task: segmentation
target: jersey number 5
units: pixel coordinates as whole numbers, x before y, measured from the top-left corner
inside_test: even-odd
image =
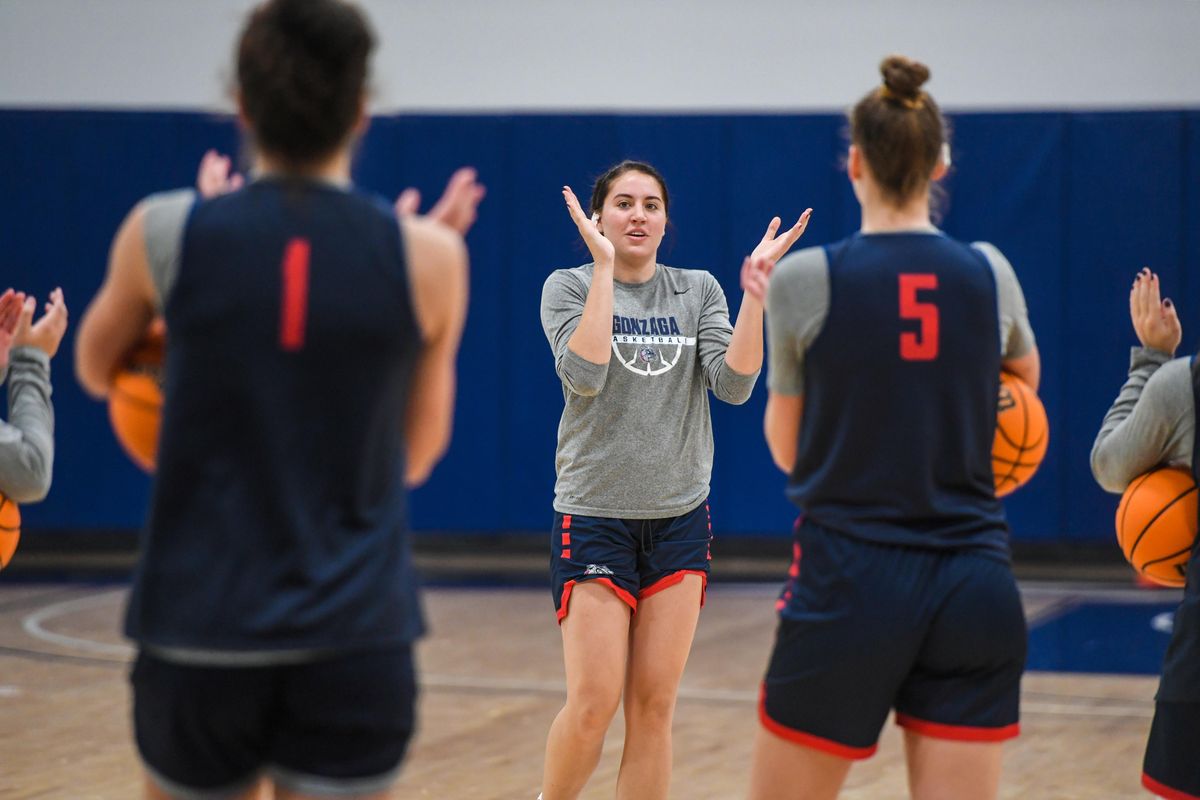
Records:
[[[924,273],[904,273],[899,275],[899,315],[901,319],[920,321],[919,332],[901,332],[900,337],[900,356],[905,361],[930,361],[937,359],[939,348],[939,309],[933,302],[918,302],[917,293],[922,290],[937,290],[937,275]]]
[[[282,289],[279,336],[281,349],[288,352],[295,352],[303,349],[304,343],[308,296],[310,244],[307,239],[298,237],[290,240],[286,247],[281,267],[282,271]]]

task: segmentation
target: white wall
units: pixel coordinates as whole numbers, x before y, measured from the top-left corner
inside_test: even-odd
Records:
[[[877,81],[877,63],[888,52],[901,52],[926,60],[935,74],[929,88],[945,107],[962,109],[1200,107],[1200,0],[908,0],[648,0],[604,3],[573,0],[364,0],[382,42],[376,63],[377,110],[482,111],[528,110],[765,111],[841,109]],[[0,0],[0,107],[228,108],[223,92],[231,70],[232,44],[250,0]]]

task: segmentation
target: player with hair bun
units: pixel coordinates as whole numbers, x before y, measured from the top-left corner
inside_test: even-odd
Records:
[[[78,380],[91,395],[105,397],[117,368],[159,312],[167,327],[163,415],[152,500],[126,614],[125,631],[139,649],[131,675],[135,737],[147,774],[147,798],[301,798],[344,797],[379,800],[387,796],[413,732],[416,688],[412,646],[425,629],[409,544],[406,487],[423,483],[449,444],[454,405],[455,360],[466,310],[467,257],[462,235],[470,227],[483,192],[471,170],[460,170],[429,217],[414,217],[418,197],[407,191],[395,205],[353,187],[350,168],[353,151],[366,125],[367,79],[375,37],[358,6],[339,0],[267,0],[249,13],[237,45],[237,103],[255,161],[245,185],[215,153],[205,157],[198,181],[201,198],[190,190],[151,196],[131,210],[114,239],[107,276],[81,323],[76,352]]]
[[[710,520],[707,500],[714,452],[707,392],[728,403],[744,403],[752,392],[763,358],[763,309],[759,300],[747,295],[732,326],[723,289],[710,272],[664,266],[656,260],[668,219],[669,197],[665,181],[655,168],[642,162],[623,161],[597,179],[587,214],[568,186],[562,189],[567,208],[594,262],[550,274],[542,292],[541,317],[562,385],[565,406],[559,426],[551,552],[552,592],[563,640],[568,696],[548,735],[543,781],[543,800],[577,798],[598,762],[605,734],[619,704],[624,703],[625,737],[616,794],[618,798],[666,799],[671,775],[671,724],[678,687],[693,639],[709,571]],[[766,274],[805,230],[809,211],[777,238],[778,216],[742,267],[743,284],[750,274]]]
[[[894,55],[881,64],[883,83],[860,99],[849,115],[848,173],[862,210],[861,231],[838,243],[802,250],[782,260],[768,280],[756,274],[750,290],[765,297],[769,338],[768,402],[763,428],[774,462],[789,475],[787,496],[803,510],[795,531],[797,561],[779,601],[780,624],[762,688],[750,794],[753,800],[828,800],[837,796],[853,761],[871,756],[890,711],[904,730],[911,797],[992,800],[998,791],[1003,741],[1017,734],[1020,680],[1024,664],[1027,629],[1011,569],[1007,525],[994,491],[991,458],[1001,368],[1011,371],[1036,390],[1041,367],[1020,288],[1010,265],[994,246],[956,242],[933,225],[930,192],[948,168],[947,128],[936,102],[922,87],[931,74],[922,64]]]

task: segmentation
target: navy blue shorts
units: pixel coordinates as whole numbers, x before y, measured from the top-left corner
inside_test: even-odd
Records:
[[[1009,565],[992,555],[974,551],[938,551],[878,544],[847,537],[805,521],[797,530],[797,559],[780,600],[780,624],[761,694],[760,721],[769,730],[783,738],[851,760],[872,755],[889,711],[895,708],[897,723],[919,734],[940,738],[973,741],[1001,741],[1018,735],[1019,684],[1025,660],[1027,634],[1021,602]]]
[[[559,623],[567,616],[572,588],[583,581],[597,581],[607,586],[636,612],[638,601],[681,582],[687,574],[698,574],[706,585],[710,569],[711,524],[708,501],[681,516],[657,519],[620,519],[556,513],[551,534],[551,587]]]
[[[264,774],[294,792],[319,796],[382,792],[395,780],[414,726],[415,680],[410,646],[354,652],[297,664],[244,667],[219,667],[175,663],[142,650],[131,671],[135,740],[149,774],[166,790],[180,798],[209,798],[247,789]]]

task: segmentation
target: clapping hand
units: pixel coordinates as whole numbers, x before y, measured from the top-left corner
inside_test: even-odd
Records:
[[[742,289],[752,298],[764,304],[770,276],[776,263],[795,243],[805,231],[812,212],[811,208],[805,210],[795,224],[782,235],[776,236],[782,220],[777,216],[771,220],[764,235],[750,256],[745,257],[741,270],[740,281]]]
[[[0,373],[7,369],[11,347],[13,346],[15,333],[25,302],[25,294],[9,288],[0,296]]]
[[[813,210],[809,208],[804,211],[794,225],[780,236],[776,236],[782,220],[777,216],[772,219],[763,237],[753,251],[750,257],[751,261],[762,258],[770,262],[771,268],[795,243],[804,234]]]
[[[455,230],[461,235],[465,235],[473,224],[477,217],[477,209],[486,192],[486,187],[478,183],[476,170],[470,167],[462,167],[453,173],[442,196],[425,216]],[[401,192],[395,203],[395,210],[400,217],[417,216],[421,198],[418,190],[410,187]]]
[[[1159,277],[1148,268],[1144,268],[1138,274],[1133,284],[1130,295],[1130,313],[1136,335],[1144,347],[1156,349],[1173,355],[1182,338],[1182,328],[1174,305],[1170,299],[1160,299]]]
[[[216,150],[209,150],[203,156],[197,173],[196,188],[201,197],[206,199],[214,197],[240,189],[245,184],[242,174],[230,172],[232,164],[230,157],[219,154]]]
[[[613,243],[602,234],[598,226],[598,216],[594,215],[590,218],[585,215],[577,198],[569,186],[564,186],[562,192],[568,211],[596,264],[613,265],[615,258],[615,249]]]
[[[32,297],[25,298],[17,324],[12,344],[16,346],[31,346],[40,349],[52,358],[56,354],[67,327],[68,313],[61,288],[55,288],[50,295],[50,301],[45,304],[44,314],[35,324],[32,320],[36,309],[36,300]]]

